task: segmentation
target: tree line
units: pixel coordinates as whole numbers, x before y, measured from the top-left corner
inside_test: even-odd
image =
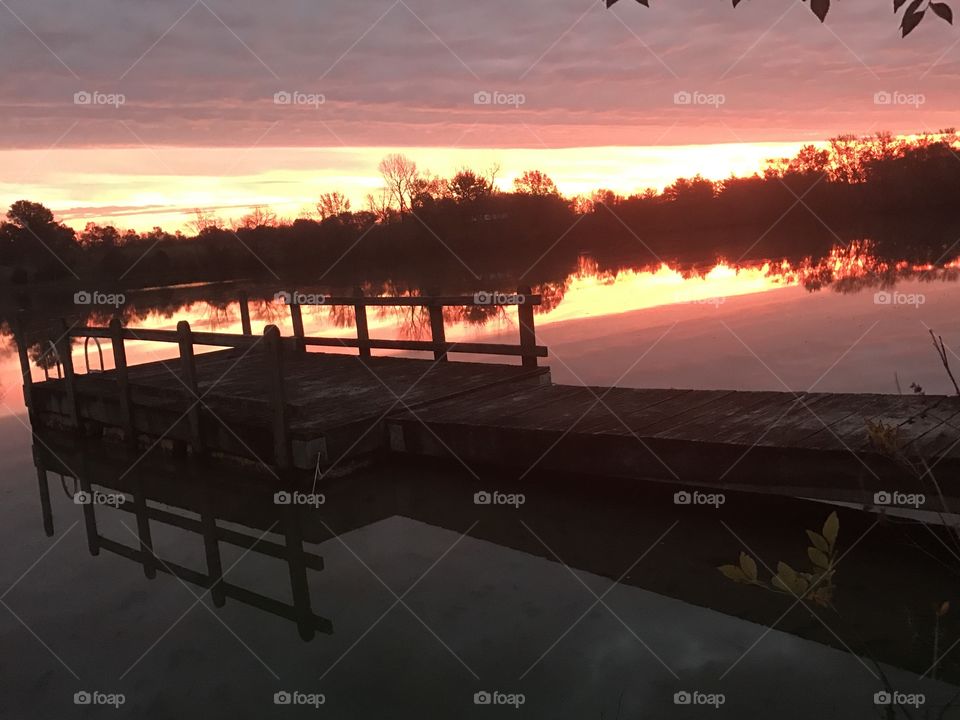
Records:
[[[367,196],[363,209],[352,209],[350,200],[338,190],[321,195],[311,215],[283,221],[269,208],[259,206],[232,223],[199,209],[188,231],[170,233],[158,227],[142,233],[91,223],[78,232],[60,222],[40,203],[23,200],[13,203],[0,226],[0,270],[13,285],[62,280],[100,280],[129,286],[243,278],[346,282],[369,273],[429,268],[467,278],[489,277],[548,261],[550,254],[573,259],[581,251],[676,257],[717,252],[723,238],[741,237],[752,242],[774,227],[794,228],[793,239],[809,228],[870,234],[879,225],[897,224],[904,234],[921,234],[929,224],[954,227],[957,221],[956,199],[960,184],[960,138],[954,129],[903,137],[882,133],[866,136],[841,135],[824,144],[803,146],[794,157],[769,159],[761,172],[714,181],[703,177],[679,178],[661,191],[649,189],[628,196],[603,188],[586,195],[564,196],[546,173],[530,169],[515,179],[509,192],[498,187],[499,166],[482,171],[463,168],[447,179],[420,170],[412,158],[390,153],[379,165],[383,188]]]

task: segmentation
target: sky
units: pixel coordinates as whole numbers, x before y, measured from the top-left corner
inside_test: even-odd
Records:
[[[624,0],[608,11],[599,0],[487,0],[477,3],[424,0],[277,0],[271,3],[217,0],[153,0],[146,4],[113,0],[5,0],[0,5],[0,137],[0,207],[22,197],[43,202],[76,227],[91,219],[139,229],[182,226],[193,207],[211,208],[224,217],[239,217],[253,204],[268,204],[291,218],[312,207],[318,194],[339,189],[361,206],[364,195],[380,185],[375,165],[387,152],[404,151],[424,169],[446,176],[465,166],[482,169],[498,163],[503,188],[526,169],[543,168],[569,195],[605,186],[626,193],[663,186],[678,176],[699,172],[716,179],[757,170],[766,158],[789,154],[802,144],[844,133],[931,131],[956,124],[960,31],[932,16],[904,40],[888,3],[865,0],[836,2],[824,25],[798,0],[741,3],[672,0],[647,7]]]

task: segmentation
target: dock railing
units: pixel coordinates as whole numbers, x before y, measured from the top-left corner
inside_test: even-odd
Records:
[[[290,308],[293,336],[282,337],[276,325],[265,325],[263,338],[252,335],[248,296],[242,292],[239,299],[243,334],[193,331],[187,321],[180,321],[175,330],[124,327],[117,316],[106,327],[70,326],[64,320],[54,331],[56,355],[66,387],[68,412],[73,426],[80,427],[75,370],[72,359],[71,340],[107,339],[112,345],[117,389],[126,439],[132,445],[137,444],[125,341],[176,343],[179,347],[180,376],[192,404],[187,412],[192,445],[196,453],[204,453],[204,441],[201,416],[202,395],[199,390],[194,350],[196,346],[246,348],[263,342],[267,363],[266,381],[272,413],[275,461],[279,468],[290,467],[289,411],[285,395],[283,361],[284,347],[295,352],[305,352],[307,347],[357,348],[361,358],[371,356],[373,350],[432,352],[436,362],[448,362],[450,353],[521,357],[523,367],[538,367],[538,358],[548,356],[547,348],[536,343],[533,307],[541,304],[541,296],[532,294],[530,287],[520,287],[516,293],[479,292],[471,296],[365,296],[358,289],[353,296],[337,296],[297,292],[276,294]],[[519,344],[447,341],[445,333],[444,307],[518,307]],[[430,340],[375,339],[369,335],[367,307],[422,307],[428,309],[430,324]],[[302,304],[325,306],[350,306],[354,309],[356,337],[322,337],[305,335]],[[24,381],[24,396],[29,412],[33,412],[31,370],[22,335],[18,341]]]
[[[358,291],[352,296],[330,296],[300,292],[277,292],[276,299],[284,301],[290,309],[293,332],[301,347],[316,346],[358,348],[360,356],[369,357],[374,349],[402,351],[420,351],[433,352],[435,360],[446,361],[449,353],[458,353],[522,357],[523,366],[536,367],[539,357],[547,357],[547,347],[536,345],[536,339],[533,308],[542,302],[541,296],[532,294],[530,287],[521,287],[514,293],[480,292],[470,296],[395,296],[391,297],[365,296]],[[519,345],[447,341],[443,313],[445,307],[518,307]],[[430,340],[406,340],[370,338],[367,311],[368,307],[422,307],[428,309],[430,324]],[[304,304],[316,306],[353,306],[356,331],[356,337],[311,337],[305,335],[301,308]],[[241,297],[241,312],[243,317],[249,317],[249,311],[244,309],[246,301]],[[243,331],[248,332],[246,323]]]

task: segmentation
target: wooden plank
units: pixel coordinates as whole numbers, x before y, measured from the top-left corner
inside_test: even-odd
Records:
[[[604,397],[603,388],[596,388],[595,391],[604,401],[591,411],[580,426],[583,432],[635,435],[639,432],[653,432],[671,419],[688,411],[711,403],[730,395],[730,391],[695,391],[681,392],[674,390],[641,390],[616,388]]]
[[[548,349],[544,346],[536,346],[527,350],[517,345],[471,342],[442,342],[370,338],[365,344],[370,348],[375,349],[425,352],[437,352],[487,355],[521,356],[526,352],[534,354],[538,357],[548,357]],[[348,348],[357,348],[361,345],[357,338],[333,338],[312,336],[304,338],[305,346]]]

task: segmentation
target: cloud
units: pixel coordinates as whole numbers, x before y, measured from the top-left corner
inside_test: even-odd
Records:
[[[0,118],[0,135],[9,147],[48,147],[76,123],[58,147],[181,146],[199,147],[460,145],[476,147],[655,144],[661,137],[671,144],[822,137],[844,131],[912,131],[955,123],[957,64],[956,31],[933,18],[904,41],[896,36],[896,18],[881,8],[837,4],[824,26],[801,4],[788,0],[730,8],[728,4],[683,0],[645,8],[625,2],[608,11],[598,2],[559,0],[548,5],[501,0],[457,6],[437,0],[293,2],[244,5],[208,0],[194,4],[166,0],[133,6],[120,0],[89,0],[81,6],[60,0],[38,4],[21,1],[7,3],[37,37],[10,14],[0,25],[0,59],[7,71],[0,80],[5,111]],[[873,95],[877,90],[920,92],[928,99],[923,108],[874,106]],[[719,109],[677,106],[672,98],[680,91],[723,94],[727,102]],[[524,94],[526,101],[521,107],[477,106],[472,97],[482,90]],[[323,105],[275,105],[277,91],[324,94]],[[123,105],[74,105],[77,91],[124,95]]]

